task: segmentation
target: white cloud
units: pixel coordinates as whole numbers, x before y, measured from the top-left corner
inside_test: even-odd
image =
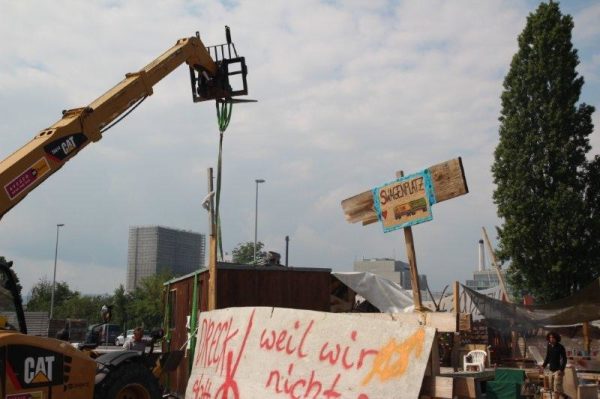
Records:
[[[59,258],[57,261],[56,272],[56,282],[67,282],[71,290],[75,290],[87,294],[97,294],[112,293],[120,284],[124,285],[125,271],[121,270],[116,271],[112,265],[95,264],[95,263],[88,264],[69,262]],[[14,262],[13,266],[18,276],[23,287],[23,296],[25,297],[31,294],[31,287],[44,279],[51,282],[53,278],[54,266],[54,259],[36,259],[5,253],[6,257]]]
[[[178,40],[199,30],[205,45],[224,43],[223,25],[231,25],[233,41],[248,63],[250,94],[259,103],[236,105],[224,139],[222,209],[224,244],[227,252],[240,242],[253,241],[255,178],[268,180],[260,187],[259,240],[283,254],[285,235],[290,235],[290,263],[296,266],[322,266],[349,271],[355,258],[405,255],[402,233],[383,234],[379,225],[365,226],[346,224],[339,203],[345,198],[391,180],[398,169],[410,173],[462,155],[470,194],[435,206],[433,221],[414,228],[419,269],[439,288],[457,278],[465,280],[476,266],[476,244],[484,225],[492,236],[497,219],[491,196],[494,188],[490,171],[497,134],[501,87],[528,13],[538,5],[531,1],[388,2],[250,1],[232,2],[170,0],[149,6],[141,0],[81,3],[72,0],[49,3],[10,2],[3,5],[0,22],[3,45],[0,49],[0,156],[5,156],[60,118],[60,110],[86,105],[121,80],[126,72],[137,71]],[[38,263],[52,266],[56,222],[67,224],[61,234],[61,258],[71,284],[81,284],[81,291],[99,292],[91,285],[96,274],[105,271],[103,291],[124,283],[128,226],[156,224],[206,232],[206,214],[199,204],[206,191],[206,167],[216,167],[218,137],[214,103],[192,104],[186,67],[182,67],[154,87],[154,94],[127,118],[86,149],[5,216],[0,223],[0,253],[25,266],[31,283],[44,273]],[[560,5],[575,17],[575,48],[582,39],[581,70],[586,77],[585,100],[598,106],[597,25],[587,21],[599,7],[587,2],[575,10]],[[600,146],[596,132],[591,143]]]

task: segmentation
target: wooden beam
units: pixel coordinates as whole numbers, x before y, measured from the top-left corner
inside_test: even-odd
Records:
[[[371,215],[367,218],[362,221],[362,224],[363,226],[368,225],[374,223],[378,221],[378,218],[376,214],[372,215]]]
[[[423,307],[421,297],[420,285],[415,252],[413,236],[411,227],[404,227],[404,232],[407,256],[410,268],[411,280],[411,286],[413,295],[413,299],[415,310],[422,311]]]
[[[467,332],[471,331],[472,327],[472,314],[470,313],[459,313],[459,323],[458,330],[461,332]]]
[[[488,378],[467,377],[435,376],[425,376],[423,380],[420,395],[425,397],[446,399],[455,398],[470,398],[474,399],[483,397],[482,386],[483,381],[490,379]]]
[[[376,220],[377,218],[371,203],[368,207],[358,208],[351,213],[345,213],[345,219],[350,223],[355,223],[374,216]]]
[[[414,313],[352,313],[349,315],[364,317],[396,321],[403,325],[405,324],[412,325],[436,328],[438,332],[458,332],[458,315],[450,312],[416,312]]]
[[[485,227],[482,227],[484,237],[492,263],[498,277],[500,286],[503,292],[507,302],[512,303],[512,301],[506,287],[503,275],[497,262],[497,260],[486,231]]]
[[[432,178],[432,183],[434,190],[434,196],[437,202],[442,202],[456,197],[468,193],[468,189],[461,158],[459,157],[427,168]],[[377,215],[373,203],[372,191],[369,190],[343,200],[341,204],[346,219],[351,223],[361,222],[364,226],[378,221]]]
[[[584,321],[586,322],[583,322],[583,339],[584,349],[585,351],[588,355],[589,357],[591,347],[590,330],[590,324],[588,321]]]
[[[354,209],[359,209],[367,206],[372,207],[373,205],[372,197],[372,193],[370,190],[346,199],[341,202],[342,207],[345,213],[352,213]]]
[[[432,398],[451,399],[453,398],[453,377],[431,376],[425,376],[422,383],[420,395]]]
[[[411,226],[403,228],[405,239],[406,250],[411,276],[411,285],[413,296],[413,301],[416,311],[422,311],[423,307],[422,303],[420,285],[416,259],[416,254],[414,246],[414,241]],[[396,171],[396,177],[400,178],[404,176],[403,171]]]
[[[437,203],[463,195],[468,193],[468,188],[461,159],[460,157],[430,167],[428,169],[431,175],[434,188],[435,196]]]
[[[472,398],[482,398],[481,382],[474,377],[454,377],[453,380],[453,393],[455,397]]]
[[[460,285],[458,281],[455,281],[453,287],[453,305],[454,313],[460,313]]]
[[[432,376],[440,376],[440,369],[439,346],[439,333],[436,331],[431,351],[430,360],[430,372]]]
[[[209,270],[208,293],[208,310],[215,310],[217,305],[216,300],[217,260],[217,236],[214,209],[214,201],[211,196],[209,207],[209,225],[210,229],[209,242]],[[213,192],[213,172],[212,168],[208,168],[208,190],[209,194]]]

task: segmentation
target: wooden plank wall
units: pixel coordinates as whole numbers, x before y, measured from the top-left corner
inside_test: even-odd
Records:
[[[217,281],[217,308],[224,308],[242,306],[267,306],[322,311],[329,311],[330,295],[330,272],[327,268],[322,271],[303,271],[296,269],[283,270],[270,267],[258,267],[243,269],[220,269]]]
[[[194,276],[176,282],[170,285],[170,291],[176,293],[176,304],[172,315],[175,319],[175,328],[170,328],[171,338],[171,343],[168,350],[179,350],[187,339],[187,330],[186,328],[187,316],[191,314],[192,306],[193,290]],[[183,394],[186,388],[188,377],[188,353],[186,353],[179,366],[174,372],[169,373],[168,378],[168,384],[171,389]],[[198,275],[198,301],[199,299],[198,307],[203,311],[208,309],[208,294],[207,290],[208,284],[208,273],[202,273]],[[166,379],[163,383],[167,383]]]
[[[241,306],[260,306],[281,307],[321,311],[329,311],[331,269],[305,269],[263,266],[224,266],[220,264],[218,269],[217,284],[217,309],[222,308]],[[175,327],[171,329],[171,344],[168,350],[177,350],[187,341],[186,316],[191,315],[194,277],[192,276],[177,281],[171,284],[170,290],[176,292]],[[176,371],[169,373],[168,377],[169,387],[176,392],[184,395],[189,375],[187,370],[188,360],[187,354]],[[199,311],[208,311],[208,272],[199,273]]]

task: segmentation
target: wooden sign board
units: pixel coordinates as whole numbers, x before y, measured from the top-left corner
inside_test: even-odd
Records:
[[[427,169],[431,179],[433,199],[432,203],[439,203],[456,197],[468,193],[468,189],[461,158],[459,157],[454,159],[432,166]],[[346,199],[341,202],[342,207],[347,221],[351,223],[362,222],[363,226],[379,221],[375,207],[372,190],[370,190]]]
[[[432,195],[431,178],[428,170],[401,178],[372,190],[373,196],[374,206],[379,219],[382,223],[385,232],[388,232],[420,223],[432,220],[431,206],[434,199]]]

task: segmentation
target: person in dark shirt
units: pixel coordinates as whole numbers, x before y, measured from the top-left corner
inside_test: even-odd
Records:
[[[546,356],[542,366],[541,365],[542,371],[547,365],[552,373],[552,381],[551,385],[555,393],[559,395],[559,397],[568,398],[568,396],[564,394],[563,383],[564,370],[567,363],[567,358],[565,348],[560,342],[561,338],[559,334],[555,332],[549,332],[546,337],[548,343]]]

